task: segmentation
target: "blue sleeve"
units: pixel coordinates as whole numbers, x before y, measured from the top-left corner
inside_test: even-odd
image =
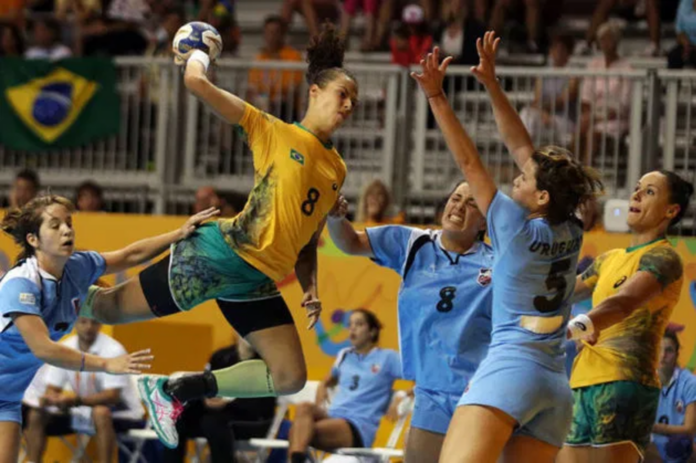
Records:
[[[106,269],[106,262],[102,255],[93,251],[77,252],[72,255],[69,261],[71,269],[71,277],[76,283],[80,287],[85,289],[96,282],[104,273]]]
[[[391,375],[394,380],[401,379],[403,378],[401,360],[400,355],[398,352],[390,350],[390,354],[388,360],[389,367],[389,371]]]
[[[25,278],[15,277],[5,282],[0,290],[0,313],[4,318],[13,313],[21,313],[41,316],[41,292],[38,286],[30,280]]]
[[[365,230],[369,240],[374,256],[373,261],[382,266],[390,268],[400,273],[404,263],[409,242],[413,230],[407,227],[391,225],[386,226],[372,227]]]
[[[687,405],[691,403],[696,402],[696,376],[689,374],[689,378],[685,385],[683,392],[683,397],[684,405]]]
[[[497,191],[487,211],[487,221],[488,233],[491,239],[492,247],[495,253],[498,254],[504,251],[513,239],[525,225],[527,220],[528,211],[521,206],[514,202],[511,198],[500,191]]]
[[[675,30],[677,34],[685,32],[685,17],[688,12],[688,7],[687,2],[692,0],[681,0],[678,9],[676,17],[675,26]]]

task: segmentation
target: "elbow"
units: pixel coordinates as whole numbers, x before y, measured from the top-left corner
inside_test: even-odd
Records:
[[[184,81],[186,88],[198,96],[202,90],[205,86],[208,81],[205,75],[200,74],[192,72],[186,72],[184,77]]]

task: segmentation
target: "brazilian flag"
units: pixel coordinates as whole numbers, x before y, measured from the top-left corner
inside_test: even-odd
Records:
[[[75,58],[52,62],[40,60],[26,60],[19,58],[2,58],[0,62],[0,145],[14,149],[33,151],[40,151],[49,149],[78,147],[102,138],[118,134],[120,126],[119,98],[116,89],[116,69],[112,60],[105,58]]]

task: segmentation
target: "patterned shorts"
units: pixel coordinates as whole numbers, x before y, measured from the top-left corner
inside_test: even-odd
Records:
[[[660,392],[659,388],[647,386],[631,381],[617,381],[573,389],[573,418],[570,431],[566,439],[566,445],[573,446],[589,445],[598,447],[627,442],[632,442],[642,454],[650,441],[650,435],[656,416]]]
[[[203,225],[190,237],[172,245],[169,273],[169,286],[173,297],[180,310],[187,311],[206,300],[213,299],[220,299],[232,301],[249,301],[266,299],[280,295],[276,285],[271,279],[238,256],[229,246],[222,235],[217,223],[211,222]]]

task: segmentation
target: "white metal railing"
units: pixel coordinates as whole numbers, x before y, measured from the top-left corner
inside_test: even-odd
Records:
[[[88,177],[104,185],[114,210],[163,213],[185,211],[196,187],[210,184],[224,191],[248,192],[253,182],[253,158],[232,126],[223,122],[184,89],[181,70],[166,59],[116,58],[122,127],[120,135],[78,149],[33,153],[14,151],[0,146],[0,185],[9,185],[16,170],[26,167],[39,169],[44,184],[64,192]],[[696,100],[696,71],[638,70],[599,72],[580,69],[524,68],[499,67],[498,74],[511,102],[523,115],[537,145],[556,144],[570,148],[574,153],[588,153],[587,161],[602,171],[609,196],[625,196],[644,170],[659,167],[675,170],[691,180],[696,170],[696,117],[691,116]],[[436,206],[461,176],[424,99],[408,74],[409,70],[386,64],[348,64],[360,86],[360,103],[344,127],[335,134],[334,142],[346,161],[349,170],[344,193],[355,199],[363,186],[375,177],[384,180],[396,193],[397,203],[408,211],[411,219],[431,221]],[[220,61],[211,77],[225,89],[286,120],[301,119],[306,106],[305,63]],[[450,67],[444,88],[460,120],[466,127],[497,182],[505,188],[518,172],[500,140],[487,94],[465,67]],[[617,114],[620,122],[591,139],[585,152],[580,142],[583,113],[590,127]],[[574,79],[580,82],[577,95],[562,104],[550,105],[554,94],[549,89]],[[545,89],[535,107],[546,106],[545,122],[532,127],[536,84]],[[586,98],[607,87],[616,92],[607,98]],[[568,125],[547,122],[560,120],[571,121]]]

